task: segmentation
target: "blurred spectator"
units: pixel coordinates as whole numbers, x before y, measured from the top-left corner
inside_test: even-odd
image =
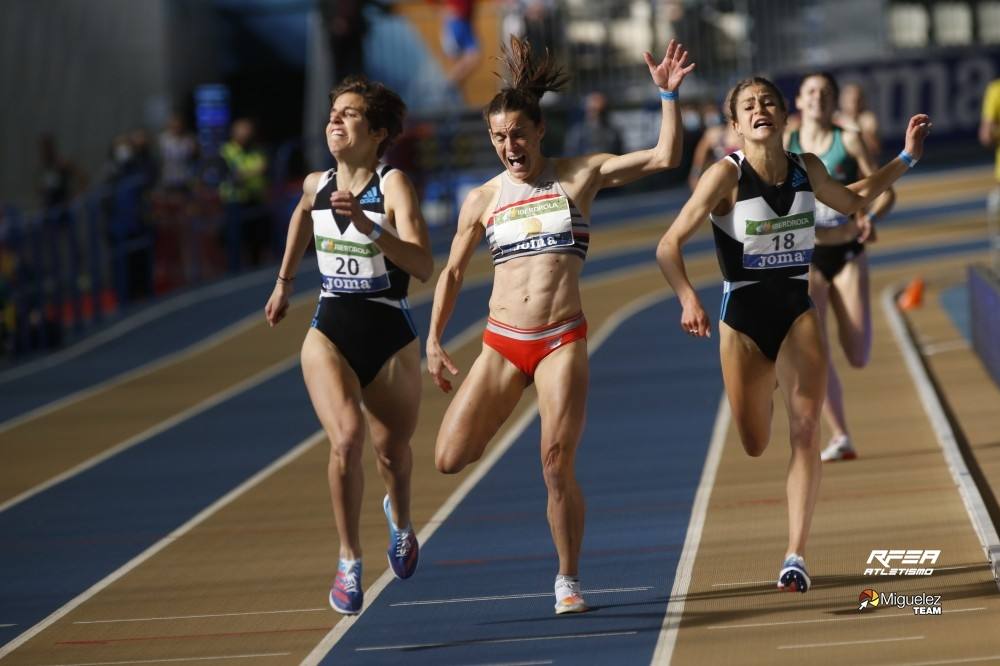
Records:
[[[164,191],[182,193],[190,191],[197,154],[197,142],[194,134],[187,129],[183,119],[180,114],[175,113],[170,116],[158,139],[161,164],[159,185]]]
[[[78,179],[78,172],[72,163],[60,155],[54,137],[47,132],[39,137],[39,161],[40,169],[38,181],[38,191],[42,206],[46,211],[69,203],[74,193],[75,187],[74,181]]]
[[[839,108],[834,117],[834,122],[844,128],[859,132],[871,158],[876,164],[881,151],[878,120],[874,112],[868,109],[862,88],[857,83],[847,83],[841,90],[839,98]]]
[[[621,131],[610,123],[608,116],[608,104],[606,96],[599,92],[592,92],[584,98],[584,116],[582,120],[571,127],[566,134],[564,152],[568,156],[576,156],[595,153],[609,153],[617,155],[623,153],[623,147]]]
[[[222,146],[220,153],[226,165],[227,172],[219,188],[220,198],[225,207],[225,237],[230,271],[240,271],[246,263],[257,265],[264,260],[269,240],[270,216],[266,207],[267,189],[267,156],[255,143],[255,126],[249,118],[239,118],[234,121],[231,127],[230,141]]]
[[[473,22],[475,0],[439,0],[442,6],[441,16],[442,20],[441,45],[444,52],[451,62],[446,77],[459,89],[473,72],[481,59],[479,43],[476,37]]]
[[[728,118],[728,100],[722,104],[722,113],[714,103],[707,104],[703,109],[703,120],[705,128],[694,149],[688,180],[689,187],[694,190],[702,173],[715,162],[742,147],[742,139],[736,132]]]
[[[558,14],[558,8],[554,0],[508,0],[504,19],[502,25],[502,43],[507,43],[512,34],[527,40],[530,44],[535,45],[538,51],[542,52],[546,49],[556,54],[561,50],[563,30]]]
[[[364,14],[364,7],[369,3],[364,0],[321,0],[318,7],[329,32],[329,40],[333,64],[333,81],[338,82],[351,74],[364,74],[364,42],[369,26]]]

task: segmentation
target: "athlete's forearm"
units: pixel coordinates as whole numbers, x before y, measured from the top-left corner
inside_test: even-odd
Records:
[[[858,196],[854,210],[842,211],[849,214],[856,212],[869,204],[885,191],[910,168],[898,156],[870,176],[846,186]]]
[[[675,293],[682,304],[687,303],[697,295],[686,273],[681,248],[674,238],[668,234],[663,237],[657,246],[656,259],[661,272]]]
[[[439,277],[435,290],[428,336],[428,344],[440,344],[444,334],[444,330],[453,312],[455,303],[463,281],[462,273],[446,266]]]
[[[395,264],[414,277],[425,283],[431,276],[433,272],[433,257],[429,249],[416,242],[412,242],[401,239],[389,233],[382,233],[375,242],[376,246]]]
[[[278,275],[290,281],[296,276],[301,260],[312,237],[312,224],[310,212],[304,210],[298,206],[293,213],[290,221],[286,239],[286,246]]]

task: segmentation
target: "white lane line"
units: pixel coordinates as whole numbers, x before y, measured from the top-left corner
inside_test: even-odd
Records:
[[[882,306],[925,411],[932,425],[939,445],[977,536],[982,546],[996,584],[1000,589],[1000,538],[987,509],[985,503],[962,455],[955,435],[928,371],[919,355],[908,327],[896,304],[896,294],[903,289],[899,285],[887,287],[881,294]]]
[[[431,518],[418,535],[419,543],[426,543],[465,497],[488,472],[511,446],[537,415],[537,401],[534,401],[522,414],[503,438],[496,442],[493,446]],[[365,606],[360,615],[344,616],[301,663],[302,666],[316,666],[336,644],[378,596],[394,577],[391,570],[387,569],[365,593]],[[592,356],[596,351],[623,322],[641,310],[667,298],[671,294],[665,290],[657,290],[632,301],[611,315],[605,323],[588,342],[588,353]]]
[[[76,621],[72,623],[81,625],[90,624],[121,623],[172,620],[197,619],[224,617],[247,616],[275,614],[318,612],[329,612],[329,607],[322,608],[295,609],[264,611],[241,612],[172,616],[137,618],[127,618],[81,621]]]
[[[423,600],[392,603],[391,607],[413,606],[492,601],[547,597],[552,596],[552,591],[547,592],[489,596],[443,599]],[[648,591],[654,589],[648,585],[644,587],[612,588],[582,590],[582,594],[588,595],[627,592]]]
[[[826,618],[789,621],[780,621],[761,623],[750,623],[734,625],[711,625],[706,628],[712,630],[719,630],[766,627],[829,622],[858,621],[868,621],[878,619],[901,617],[913,617],[913,613],[884,613],[880,611],[872,613],[858,613],[849,617],[839,618]],[[942,615],[986,610],[986,606],[960,609],[950,609],[943,611]]]
[[[134,558],[92,586],[5,645],[0,648],[0,659],[7,655],[121,578],[145,562],[248,491],[304,453],[323,439],[326,435],[321,430],[312,434],[274,462],[251,477],[211,505],[207,507],[185,523]]]
[[[969,349],[969,342],[963,338],[956,338],[956,339],[924,344],[921,348],[922,353],[928,356],[946,352]]]
[[[552,635],[546,636],[526,637],[499,639],[463,640],[465,641],[430,643],[362,647],[355,648],[356,652],[423,649],[473,645],[496,644],[558,640],[579,639],[637,635],[638,631],[622,631],[620,632],[605,632],[586,634]]]
[[[712,587],[744,586],[766,584],[774,584],[777,582],[773,579],[766,580],[748,581],[743,581],[723,583],[718,583],[712,584]]]
[[[937,666],[953,664],[959,664],[992,661],[1000,662],[1000,653],[991,655],[978,657],[961,658],[915,662],[905,662],[893,664],[884,664],[881,666]]]
[[[782,645],[777,647],[777,650],[833,647],[874,644],[879,643],[896,642],[918,640],[922,640],[926,636],[911,636],[907,637],[899,637],[865,640],[837,642],[819,643],[792,645]]]
[[[92,468],[110,458],[224,402],[244,391],[269,380],[299,363],[299,358],[297,354],[259,372],[252,376],[172,416],[57,475],[34,487],[30,488],[0,504],[1,513],[62,482]]]
[[[286,652],[279,653],[262,653],[231,655],[205,656],[198,657],[170,658],[139,660],[94,662],[81,662],[69,664],[55,664],[47,666],[112,666],[132,664],[145,664],[178,662],[199,661],[256,658],[283,656],[288,656],[292,653]]]
[[[0,628],[7,628],[17,626],[17,625],[12,623],[10,624],[0,624]]]
[[[665,665],[670,663],[677,639],[680,624],[706,517],[708,505],[723,451],[726,436],[731,418],[731,412],[727,398],[723,392],[719,405],[705,463],[693,505],[683,548],[678,563],[676,575],[651,664],[656,665]]]

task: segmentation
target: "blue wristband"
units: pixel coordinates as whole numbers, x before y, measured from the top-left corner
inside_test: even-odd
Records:
[[[678,93],[675,91],[664,90],[662,88],[659,93],[662,100],[671,101],[677,101],[678,97]]]
[[[382,234],[383,228],[378,224],[373,222],[373,228],[371,232],[366,235],[372,241],[376,241]]]
[[[913,168],[917,164],[918,160],[916,159],[910,154],[906,150],[902,150],[898,156],[901,161],[909,168]]]

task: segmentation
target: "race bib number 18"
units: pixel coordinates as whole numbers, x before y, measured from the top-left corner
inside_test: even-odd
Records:
[[[814,216],[812,210],[797,214],[763,221],[747,220],[743,245],[743,267],[749,269],[763,269],[806,266],[810,263],[815,241]]]

